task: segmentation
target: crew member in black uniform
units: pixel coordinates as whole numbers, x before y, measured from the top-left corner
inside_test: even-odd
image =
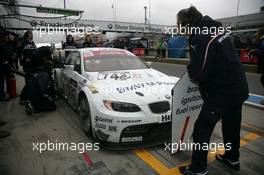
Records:
[[[193,133],[193,142],[200,145],[209,144],[211,136],[217,122],[221,119],[222,121],[222,126],[223,138],[225,146],[225,153],[222,155],[216,153],[216,159],[221,162],[236,170],[239,170],[240,164],[239,159],[240,137],[241,116],[242,106],[243,102],[248,98],[248,86],[242,64],[240,62],[239,57],[229,37],[225,32],[213,34],[196,33],[193,31],[189,34],[190,58],[190,63],[187,68],[190,78],[197,83],[204,103],[198,118],[195,123]],[[220,27],[221,23],[215,21],[208,16],[204,16],[193,6],[189,8],[181,10],[177,16],[177,23],[182,25],[184,27],[199,27],[201,32],[205,28]],[[207,167],[207,158],[208,150],[194,149],[192,156],[192,163],[188,166],[181,166],[179,169],[182,174],[187,175],[204,175],[208,174]]]
[[[28,92],[27,85],[28,81],[31,76],[33,72],[32,59],[33,54],[37,47],[33,40],[33,33],[30,31],[28,31],[24,33],[24,34],[22,43],[17,52],[17,57],[21,60],[23,68],[24,74],[25,72],[25,85],[20,95],[20,104],[24,104],[27,99],[28,101]]]
[[[26,75],[25,78],[25,80],[26,84],[29,78],[32,73],[33,69],[31,62],[32,60],[32,56],[37,47],[33,40],[33,35],[32,31],[28,31],[26,32],[25,32],[23,37],[23,41],[19,49],[18,48],[18,53],[17,53],[19,58],[22,58],[22,63],[23,69]]]

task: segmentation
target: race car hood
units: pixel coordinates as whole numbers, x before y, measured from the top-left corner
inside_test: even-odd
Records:
[[[159,101],[167,100],[171,99],[171,91],[174,86],[178,80],[176,77],[172,78],[164,74],[153,69],[140,69],[136,70],[125,70],[119,71],[99,72],[96,77],[97,79],[95,83],[100,92],[106,99],[110,97],[114,98],[114,100],[122,102],[132,103],[136,104],[143,105]]]

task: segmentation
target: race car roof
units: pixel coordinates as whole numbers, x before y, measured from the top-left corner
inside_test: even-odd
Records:
[[[109,48],[85,48],[81,49],[77,49],[77,50],[81,50],[83,53],[84,57],[99,56],[111,55],[128,56],[135,56],[134,54],[128,51],[123,49]]]

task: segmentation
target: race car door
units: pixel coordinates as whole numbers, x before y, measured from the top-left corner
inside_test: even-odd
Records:
[[[76,74],[75,68],[74,66],[79,59],[80,61],[80,54],[78,51],[74,51],[67,57],[65,67],[63,74],[64,81],[64,91],[67,98],[68,102],[69,103],[73,106],[75,106],[76,91],[77,87],[77,82],[75,78],[76,78],[75,74]]]
[[[76,109],[77,108],[78,102],[78,95],[82,88],[83,87],[85,86],[86,82],[87,82],[85,77],[82,76],[82,65],[81,56],[79,52],[78,51],[78,56],[74,57],[73,60],[74,68],[72,80],[72,85],[74,85],[73,89],[71,89],[75,92],[71,93],[75,95],[73,96],[72,97],[72,101],[75,105]]]

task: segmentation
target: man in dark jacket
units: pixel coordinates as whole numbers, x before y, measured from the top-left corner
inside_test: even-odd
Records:
[[[7,83],[11,73],[11,69],[13,65],[13,61],[15,57],[15,50],[13,41],[10,38],[12,35],[8,33],[10,32],[4,32],[6,33],[2,33],[1,36],[3,38],[0,43],[0,54],[1,52],[0,59],[0,101],[8,101],[9,99],[6,95],[4,88],[5,79]]]
[[[191,30],[193,32],[189,35],[190,57],[190,63],[187,68],[190,77],[194,82],[198,84],[200,92],[204,101],[203,106],[198,118],[195,123],[193,133],[193,142],[200,145],[209,144],[212,133],[217,122],[221,119],[222,121],[222,126],[223,138],[225,146],[225,154],[223,155],[216,154],[216,159],[234,169],[239,171],[240,124],[241,126],[241,118],[242,104],[248,97],[248,87],[247,82],[243,68],[236,51],[228,35],[224,32],[219,32],[212,34],[204,32],[203,33]],[[194,7],[189,7],[191,8],[181,10],[178,14],[178,25],[180,24],[185,27],[194,27],[202,29],[218,28],[221,27],[221,23],[215,21],[208,16],[204,16]],[[192,161],[190,166],[183,166],[179,168],[181,173],[187,175],[191,175],[200,174],[204,175],[208,174],[207,167],[207,158],[208,150],[201,149],[197,150],[193,149]]]
[[[10,34],[2,29],[4,28],[0,28],[0,54],[1,52],[0,59],[0,102],[3,101],[8,101],[9,99],[6,94],[5,91],[4,86],[5,88],[5,79],[8,79],[8,75],[9,75],[11,71],[12,59],[12,58],[14,54],[12,47],[10,47],[9,35]],[[3,138],[8,137],[11,133],[8,131],[0,129],[0,139]],[[5,121],[0,120],[0,126],[7,124]]]

